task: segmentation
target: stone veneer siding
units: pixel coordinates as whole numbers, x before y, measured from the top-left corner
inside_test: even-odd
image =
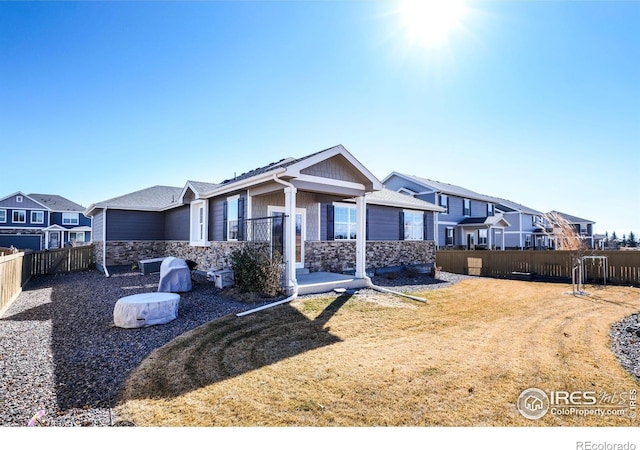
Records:
[[[189,241],[112,241],[107,244],[107,266],[131,265],[144,259],[171,256],[196,262],[200,270],[219,269],[230,267],[230,254],[244,242],[213,241],[208,247],[196,247],[189,245]],[[435,264],[435,246],[433,241],[367,241],[366,246],[367,269],[377,269],[390,267]],[[355,241],[305,241],[305,266],[312,272],[323,271],[340,273],[355,268]],[[101,266],[102,262],[103,242],[94,240],[96,263]]]
[[[145,259],[169,256],[177,257],[182,259],[196,261],[199,270],[218,269],[230,266],[229,254],[243,242],[212,242],[208,247],[199,247],[191,246],[188,241],[109,241],[107,245],[107,266],[131,265]],[[96,262],[101,267],[103,262],[103,241],[94,241]]]
[[[367,241],[366,246],[366,269],[371,270],[391,267],[421,265],[435,264],[435,241]],[[305,246],[305,265],[311,272],[322,271],[341,273],[346,270],[352,270],[355,266],[355,241],[306,241]]]

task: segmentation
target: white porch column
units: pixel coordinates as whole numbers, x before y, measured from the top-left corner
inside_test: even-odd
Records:
[[[366,275],[366,199],[364,195],[356,198],[356,257],[355,278],[364,278]]]
[[[286,224],[284,240],[286,265],[285,272],[285,281],[288,294],[292,294],[297,286],[296,265],[296,200],[297,188],[290,186],[284,189],[285,197]]]
[[[501,231],[502,237],[502,241],[501,250],[505,251],[505,228],[502,228],[502,233]]]
[[[493,240],[493,235],[495,232],[496,231],[492,228],[490,226],[487,230],[488,237],[488,241],[487,245],[489,250],[492,250]]]
[[[45,231],[45,249],[49,249],[49,231]]]

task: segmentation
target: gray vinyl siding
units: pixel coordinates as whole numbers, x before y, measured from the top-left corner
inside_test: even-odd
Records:
[[[471,217],[486,217],[487,215],[487,202],[484,202],[476,200],[471,199]]]
[[[224,225],[224,212],[225,198],[216,198],[209,201],[209,236],[211,241],[223,241]]]
[[[400,178],[396,176],[392,176],[385,184],[386,188],[393,191],[397,191],[403,188],[408,189],[414,192],[422,192],[426,190],[424,186],[411,181],[404,178]],[[433,202],[433,200],[427,200],[426,197],[434,198],[434,194],[424,194],[419,196],[419,198],[428,201]]]
[[[367,205],[368,229],[368,240],[399,240],[400,228],[400,211],[399,209],[373,205]]]
[[[210,241],[224,241],[224,232],[225,226],[224,213],[225,202],[228,198],[238,194],[245,199],[244,204],[244,217],[247,218],[247,210],[248,204],[245,191],[232,193],[219,197],[209,200],[209,225],[208,232]]]
[[[17,195],[15,195],[0,202],[0,208],[2,209],[6,208],[22,210],[28,209],[39,210],[44,210],[45,208],[40,204],[32,200],[25,195],[22,195],[23,201],[19,202],[16,201]]]
[[[98,211],[92,218],[92,231],[91,233],[93,240],[97,240],[101,241],[103,238],[103,224],[104,214],[103,210]]]
[[[164,213],[160,212],[130,211],[118,210],[107,210],[107,240],[113,241],[130,240],[164,240],[165,222],[164,217]]]
[[[165,212],[165,221],[164,225],[165,239],[169,240],[188,241],[190,236],[190,205],[186,205],[169,210]]]

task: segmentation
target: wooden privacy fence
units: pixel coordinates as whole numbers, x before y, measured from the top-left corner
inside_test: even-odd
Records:
[[[92,268],[95,261],[93,245],[87,246],[71,247],[55,250],[36,252],[28,254],[32,258],[31,269],[31,275],[41,275],[65,272],[72,272]]]
[[[92,268],[95,262],[93,245],[78,247],[70,247],[57,250],[34,252],[23,252],[0,256],[0,314],[7,308],[20,292],[31,276],[85,270]]]
[[[0,314],[5,310],[20,292],[30,277],[31,269],[30,265],[31,259],[26,254],[22,253],[9,254],[4,256],[0,256]]]
[[[444,250],[436,252],[436,264],[444,271],[461,274],[477,275],[500,278],[526,277],[541,279],[571,280],[572,272],[574,264],[575,252],[554,250],[546,251],[509,250],[505,251],[486,251]],[[587,253],[583,256],[601,256],[606,257],[606,283],[623,284],[640,286],[640,251],[596,251]],[[604,260],[597,258],[587,258],[584,262],[585,273],[584,277],[586,282],[600,282],[604,280],[605,268]]]

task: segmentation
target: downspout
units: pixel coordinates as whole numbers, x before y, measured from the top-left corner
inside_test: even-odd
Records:
[[[420,297],[414,296],[396,291],[395,291],[373,284],[373,281],[369,277],[365,275],[364,279],[365,279],[367,283],[367,287],[380,292],[392,294],[407,298],[421,302],[426,304],[426,299]]]
[[[294,278],[293,285],[293,293],[288,297],[284,299],[271,303],[246,311],[242,312],[236,314],[237,317],[241,317],[247,315],[270,308],[276,306],[290,302],[294,300],[298,297],[298,292],[299,290],[297,280],[298,279]],[[274,173],[273,177],[273,181],[283,185],[295,192],[296,188],[294,185],[279,178]],[[295,217],[289,219],[291,220],[295,220]],[[293,261],[294,266],[296,261]]]
[[[106,261],[107,260],[106,256],[107,250],[106,240],[107,214],[107,207],[105,206],[103,213],[104,216],[103,221],[103,269],[105,273],[106,277],[110,277],[110,275],[107,268]]]

